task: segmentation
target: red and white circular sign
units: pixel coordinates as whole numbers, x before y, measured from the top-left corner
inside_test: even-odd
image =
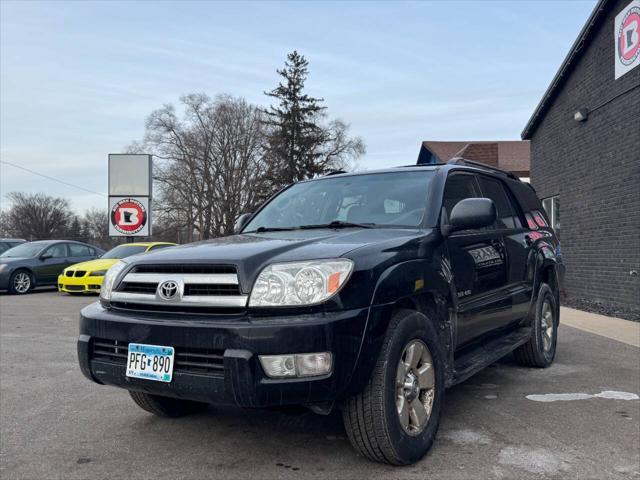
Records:
[[[118,232],[127,235],[133,235],[139,232],[145,227],[147,220],[147,211],[144,205],[138,200],[131,198],[124,198],[115,203],[112,208],[110,214],[110,219],[113,226]]]
[[[633,5],[624,15],[617,32],[617,54],[620,62],[626,66],[630,65],[637,59],[640,54],[640,7]]]

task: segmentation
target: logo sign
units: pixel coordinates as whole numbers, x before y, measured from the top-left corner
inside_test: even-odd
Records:
[[[165,300],[173,300],[177,296],[178,292],[178,285],[176,281],[171,280],[163,282],[159,286],[157,292],[160,297]]]
[[[148,209],[149,201],[148,197],[110,197],[110,217],[109,234],[112,236],[149,236],[150,234]]]
[[[152,167],[152,156],[145,154],[109,154],[108,159],[109,185],[109,207],[110,219],[109,236],[146,237],[151,235]]]
[[[617,79],[632,69],[640,64],[640,0],[632,0],[615,18],[614,28],[615,40],[615,79]]]

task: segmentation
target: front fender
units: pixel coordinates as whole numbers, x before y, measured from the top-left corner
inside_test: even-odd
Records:
[[[415,259],[394,264],[386,269],[379,277],[375,287],[367,321],[364,331],[358,359],[349,390],[349,394],[355,394],[361,391],[366,385],[376,365],[394,309],[403,301],[416,305],[423,305],[428,302],[436,315],[448,317],[448,303],[443,300],[451,296],[451,282],[447,274],[448,269],[424,259]],[[447,336],[447,344],[450,344],[452,332],[448,331],[443,334]],[[436,328],[439,333],[442,329]]]

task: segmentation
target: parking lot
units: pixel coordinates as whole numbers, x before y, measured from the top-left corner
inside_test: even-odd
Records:
[[[640,400],[578,396],[574,400],[554,401],[554,397],[531,397],[526,396],[568,393],[597,394],[606,390],[640,394],[640,348],[561,325],[557,361],[549,370],[521,369],[508,357],[447,392],[444,416],[434,447],[423,461],[410,467],[394,468],[371,463],[356,454],[349,444],[337,413],[324,418],[301,410],[290,411],[211,409],[206,413],[180,419],[159,419],[137,408],[124,390],[93,384],[81,376],[76,359],[77,316],[81,307],[94,301],[96,297],[69,297],[50,290],[21,296],[0,295],[0,478],[226,478],[500,478],[640,478]]]

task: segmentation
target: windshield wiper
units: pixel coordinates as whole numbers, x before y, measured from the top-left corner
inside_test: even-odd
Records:
[[[270,232],[285,231],[289,231],[298,229],[298,227],[266,227],[262,226],[257,228],[257,229],[253,231],[243,232],[244,233],[255,233]]]
[[[327,224],[307,225],[303,225],[298,228],[303,229],[316,229],[329,228],[333,229],[342,228],[356,227],[363,228],[373,228],[377,225],[374,223],[357,223],[335,220]]]

